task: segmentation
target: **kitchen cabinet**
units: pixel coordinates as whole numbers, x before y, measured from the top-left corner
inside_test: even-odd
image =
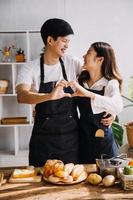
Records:
[[[27,104],[19,104],[17,101],[17,97],[15,89],[15,84],[18,71],[21,66],[25,64],[29,61],[37,57],[40,53],[43,46],[42,45],[41,39],[39,31],[35,31],[31,30],[32,31],[0,31],[0,49],[3,50],[7,48],[11,47],[12,49],[10,60],[3,60],[3,55],[1,50],[0,55],[0,80],[4,79],[8,80],[8,88],[7,93],[3,94],[4,93],[0,94],[0,121],[1,123],[3,118],[20,117],[25,117],[27,122],[26,123],[12,124],[4,124],[0,123],[0,167],[7,166],[11,166],[28,165],[28,149],[29,141],[31,134],[33,121],[32,112],[32,106]],[[15,54],[16,48],[18,49],[20,48],[24,50],[25,56],[25,62],[15,62]]]

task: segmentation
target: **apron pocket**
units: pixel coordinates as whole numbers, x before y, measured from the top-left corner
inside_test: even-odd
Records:
[[[41,129],[43,129],[44,134],[53,134],[51,133],[55,134],[59,134],[68,133],[74,131],[78,129],[78,126],[76,121],[70,114],[69,116],[65,116],[61,117],[63,116],[55,117],[56,118],[53,117],[47,118],[43,123],[41,127]]]

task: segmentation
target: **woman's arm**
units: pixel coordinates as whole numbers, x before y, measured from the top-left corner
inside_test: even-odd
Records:
[[[123,104],[121,94],[119,88],[119,84],[117,80],[112,80],[110,81],[109,81],[107,86],[105,87],[105,91],[104,96],[96,94],[95,95],[95,99],[93,100],[91,100],[92,105],[93,109],[94,114],[96,112],[94,111],[98,108],[100,108],[111,114],[118,114],[122,111],[123,107]]]
[[[76,91],[74,95],[77,96],[84,96],[90,98],[91,98],[91,102],[93,113],[105,112],[115,115],[113,114],[117,114],[121,112],[123,108],[122,98],[119,89],[119,85],[117,80],[111,80],[107,86],[106,87],[104,96],[97,94],[96,94],[92,92],[87,90],[77,83],[78,82],[73,81],[70,83],[71,87],[75,87],[77,91]]]
[[[75,91],[73,95],[74,96],[89,97],[87,98],[95,99],[95,93],[89,91],[84,88],[78,83],[75,81],[71,81],[69,84],[73,90],[74,91]]]

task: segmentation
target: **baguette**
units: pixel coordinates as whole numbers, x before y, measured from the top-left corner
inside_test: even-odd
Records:
[[[26,178],[35,176],[35,170],[33,169],[16,169],[13,171],[12,178]]]
[[[69,164],[65,164],[64,169],[64,171],[68,172],[68,174],[72,174],[71,173],[74,167],[74,164],[72,163],[67,163]]]
[[[84,171],[78,176],[77,181],[79,182],[86,179],[88,175],[86,171]]]
[[[78,165],[75,165],[73,169],[71,174],[73,178],[74,181],[77,180],[80,175],[84,170],[85,172],[85,169],[83,165],[76,164]]]

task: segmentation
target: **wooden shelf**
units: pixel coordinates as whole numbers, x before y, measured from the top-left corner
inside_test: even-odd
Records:
[[[34,35],[36,39],[39,35],[41,31],[35,30],[15,30],[17,31],[10,30],[6,31],[2,30],[0,32],[0,41],[3,45],[3,47],[8,45],[5,41],[9,41],[9,45],[11,44],[15,44],[15,46],[24,49],[25,54],[26,58],[26,62],[1,62],[3,60],[0,60],[0,75],[0,79],[5,79],[9,80],[8,93],[4,94],[0,94],[0,123],[2,118],[9,118],[13,116],[22,117],[20,116],[25,116],[27,120],[29,123],[23,123],[23,121],[18,121],[23,124],[19,124],[16,122],[17,124],[0,124],[0,138],[4,137],[3,138],[3,143],[1,139],[0,142],[0,149],[4,149],[4,151],[0,151],[0,167],[5,166],[14,166],[27,165],[28,163],[28,150],[25,151],[24,149],[29,147],[28,144],[29,139],[32,131],[32,125],[33,127],[32,120],[33,122],[32,110],[32,106],[27,104],[18,104],[17,100],[17,96],[15,88],[17,73],[18,75],[18,70],[22,67],[20,66],[27,64],[30,60],[32,55],[33,57],[36,52],[37,51],[35,51],[31,53],[32,46],[34,45]],[[12,151],[8,151],[8,149],[12,149]],[[40,46],[38,50],[40,50],[41,52]]]

